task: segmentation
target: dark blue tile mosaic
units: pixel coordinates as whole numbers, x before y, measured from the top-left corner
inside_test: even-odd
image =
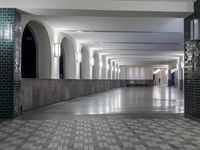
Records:
[[[0,8],[0,119],[11,118],[12,118],[19,113],[18,106],[17,106],[20,100],[19,97],[20,79],[19,75],[21,73],[16,71],[17,65],[20,59],[20,49],[19,43],[17,43],[20,38],[19,32],[20,28],[19,29],[20,21],[20,14],[17,13],[16,9],[8,8]]]
[[[200,42],[194,42],[190,41],[190,21],[195,18],[198,19],[200,19],[200,0],[199,0],[194,3],[194,10],[195,10],[194,14],[193,14],[184,20],[184,30],[185,42],[187,43],[191,43],[189,44],[190,46],[194,44],[196,45],[189,48],[188,47],[186,43],[185,50],[185,114],[188,115],[196,117],[200,117]]]

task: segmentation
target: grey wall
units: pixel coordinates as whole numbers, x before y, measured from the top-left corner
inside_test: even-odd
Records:
[[[135,80],[153,80],[153,67],[146,67],[138,66],[140,67],[134,66],[122,66],[121,65],[120,70],[121,68],[120,79]]]
[[[45,80],[27,79],[23,79],[21,83],[21,97],[23,105],[23,110],[28,110],[51,104],[62,101],[68,100],[74,98],[91,94],[103,91],[110,89],[119,87],[126,86],[126,80],[75,80],[71,79],[67,80]]]

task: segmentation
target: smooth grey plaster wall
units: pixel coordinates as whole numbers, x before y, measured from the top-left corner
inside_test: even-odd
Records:
[[[91,94],[103,91],[114,88],[126,86],[126,80],[75,80],[71,79],[65,80],[56,80],[40,79],[42,80],[34,79],[23,79],[21,83],[21,97],[23,106],[23,110],[25,111],[36,108],[51,104],[62,101],[68,100],[74,98]]]

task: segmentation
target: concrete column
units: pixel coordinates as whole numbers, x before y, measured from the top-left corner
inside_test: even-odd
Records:
[[[99,55],[99,78],[97,79],[102,79],[102,78],[103,64],[102,57],[103,56]]]
[[[115,63],[116,62],[112,61],[112,69],[113,67],[112,72],[112,79],[115,79]]]
[[[117,66],[116,62],[113,62],[114,71],[113,74],[113,79],[116,79],[117,77]]]
[[[106,56],[102,56],[102,61],[103,65],[102,70],[102,79],[107,79],[107,65]]]
[[[118,63],[117,66],[117,75],[116,79],[120,79],[119,78],[120,70],[119,72],[120,68]]]
[[[86,48],[82,48],[81,54],[82,54],[81,69],[80,68],[81,72],[80,75],[81,73],[81,79],[90,79],[90,57],[89,50]]]
[[[109,66],[108,75],[108,79],[112,79],[112,61],[110,59],[108,62]]]
[[[104,79],[108,79],[108,75],[109,71],[110,68],[108,63],[108,59],[106,57],[106,78]]]
[[[98,63],[100,63],[98,53],[95,53],[94,56],[94,60],[93,73],[93,79],[99,79],[99,68],[100,64]]]

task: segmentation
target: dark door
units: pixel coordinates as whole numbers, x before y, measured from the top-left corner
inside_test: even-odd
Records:
[[[36,78],[37,71],[36,70],[37,65],[36,64],[36,42],[32,32],[29,26],[26,26],[24,30],[23,36],[22,39],[22,68],[21,72],[22,74],[22,78]]]

